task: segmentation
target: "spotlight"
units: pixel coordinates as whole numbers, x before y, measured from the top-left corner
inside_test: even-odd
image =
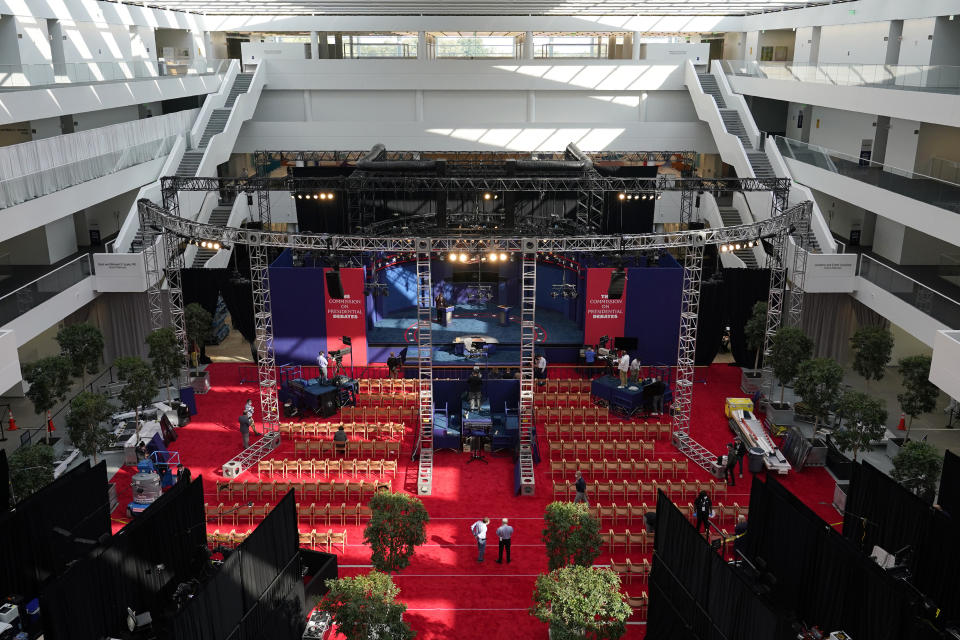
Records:
[[[632,198],[633,197],[629,194],[626,195],[626,200],[631,200]]]
[[[491,195],[490,193],[484,193],[483,198],[486,200],[490,200],[492,196]]]
[[[314,194],[313,197],[314,199],[318,199],[319,197],[319,195],[318,194]]]
[[[218,251],[221,249],[221,245],[217,242],[212,242],[214,243],[209,243],[208,247],[214,250]]]
[[[327,194],[325,193],[322,193],[318,195],[321,200],[326,200],[327,196]]]
[[[334,194],[332,193],[328,193],[327,195],[327,199],[329,200],[333,200],[334,198]]]
[[[291,193],[291,196],[290,194],[291,199],[295,199],[296,197],[295,195]]]
[[[302,194],[297,194],[297,199],[303,199],[303,194],[301,193]]]
[[[198,245],[202,248],[206,248],[207,246],[207,242],[205,241],[201,241]]]
[[[725,253],[729,251],[729,245],[723,244],[724,245],[720,245],[720,251],[723,253]]]
[[[499,255],[499,259],[502,263],[503,262],[507,260],[507,254],[503,252],[502,251]]]
[[[465,253],[460,253],[459,256],[459,261],[462,262],[467,262],[468,258],[467,254]]]
[[[647,193],[646,195],[645,193],[641,195],[641,199],[644,200],[648,199],[647,198]]]
[[[621,200],[623,200],[626,198],[625,194],[621,192],[621,193],[618,194],[618,198]]]
[[[458,256],[457,256],[456,252],[452,252],[449,254],[449,258],[451,262],[455,262],[456,261]]]
[[[740,250],[742,248],[740,243],[736,243],[734,246],[735,251],[736,250]]]
[[[489,261],[492,262],[496,262],[498,259],[498,254],[495,252],[491,252],[489,255]]]
[[[662,193],[657,193],[656,198],[658,200],[660,200],[662,197]]]

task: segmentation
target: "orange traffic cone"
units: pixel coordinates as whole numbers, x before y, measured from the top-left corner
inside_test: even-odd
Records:
[[[905,421],[905,414],[901,413],[901,414],[897,427],[898,430],[904,431],[906,430]]]
[[[11,411],[9,418],[9,424],[8,431],[13,431],[18,429],[18,428],[15,422],[14,416]]]

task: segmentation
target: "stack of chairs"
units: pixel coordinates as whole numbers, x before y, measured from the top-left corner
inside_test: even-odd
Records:
[[[592,502],[618,501],[622,504],[632,501],[638,504],[647,499],[654,503],[658,492],[662,490],[676,503],[685,500],[693,500],[701,490],[706,490],[715,501],[726,497],[727,484],[713,480],[705,481],[680,479],[676,482],[669,480],[633,481],[628,480],[616,481],[609,480],[605,482],[597,480],[587,483],[586,491],[588,499]],[[553,500],[569,501],[575,497],[575,488],[570,479],[562,482],[553,482]]]
[[[568,441],[562,441],[557,442],[551,441],[548,448],[550,460],[609,460],[643,458],[654,455],[655,443],[642,440],[614,440],[608,441],[602,440],[590,441],[586,440]]]
[[[210,549],[214,549],[220,547],[234,548],[244,541],[249,534],[250,531],[238,532],[234,529],[229,532],[221,532],[218,528],[212,532],[207,532],[207,544]]]

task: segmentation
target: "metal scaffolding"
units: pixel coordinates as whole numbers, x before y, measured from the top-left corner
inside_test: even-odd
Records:
[[[419,150],[413,151],[384,149],[383,160],[390,161],[413,161],[442,159],[452,162],[490,163],[537,158],[539,160],[562,160],[566,157],[563,151],[548,152],[498,151],[467,151]],[[279,166],[353,163],[370,153],[369,149],[364,150],[264,150],[255,152],[255,160],[266,166],[275,161]],[[641,163],[666,163],[678,161],[691,166],[696,160],[696,151],[675,151],[661,150],[659,151],[636,151],[632,152],[614,151],[584,152],[593,162],[622,163],[634,164]]]
[[[417,316],[419,399],[418,423],[419,443],[419,466],[417,478],[418,495],[432,495],[433,448],[433,414],[434,410],[432,365],[433,351],[432,339],[433,303],[431,271],[432,252],[430,239],[418,239],[416,245],[417,299]]]
[[[537,335],[535,318],[536,302],[537,240],[526,238],[521,240],[521,310],[520,366],[521,378],[520,382],[519,413],[520,446],[519,457],[521,480],[521,490],[523,495],[534,495],[535,491],[532,451],[534,420],[534,367],[536,335]]]
[[[262,223],[262,229],[266,230],[270,229],[272,222],[270,195],[269,191],[257,190],[257,200],[259,221]],[[261,179],[266,179],[269,171],[269,156],[263,152],[255,152],[254,157],[255,168],[257,177]]]
[[[804,284],[807,260],[809,252],[807,247],[812,209],[812,202],[807,201],[798,205],[805,207],[805,215],[799,217],[795,225],[795,231],[792,235],[793,241],[793,264],[790,274],[790,288],[788,326],[801,327],[804,293]]]
[[[162,269],[160,265],[161,261],[158,252],[158,244],[165,252],[165,242],[160,242],[162,234],[156,230],[150,222],[150,212],[143,204],[139,202],[138,209],[140,221],[140,227],[143,237],[145,271],[148,285],[147,294],[151,326],[152,330],[160,329],[163,325],[164,313],[162,291]]]
[[[248,246],[252,289],[259,389],[263,431],[279,432],[279,415],[273,334],[272,312],[268,270],[269,264],[267,246],[258,242],[254,233]]]

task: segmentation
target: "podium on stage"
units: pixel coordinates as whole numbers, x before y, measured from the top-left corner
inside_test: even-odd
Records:
[[[448,306],[443,310],[442,317],[443,322],[442,323],[443,326],[449,327],[453,321],[453,316],[455,308],[454,306]]]
[[[509,305],[499,305],[498,308],[499,312],[498,316],[499,322],[499,326],[504,327],[510,326],[510,312],[512,311],[512,307]]]

